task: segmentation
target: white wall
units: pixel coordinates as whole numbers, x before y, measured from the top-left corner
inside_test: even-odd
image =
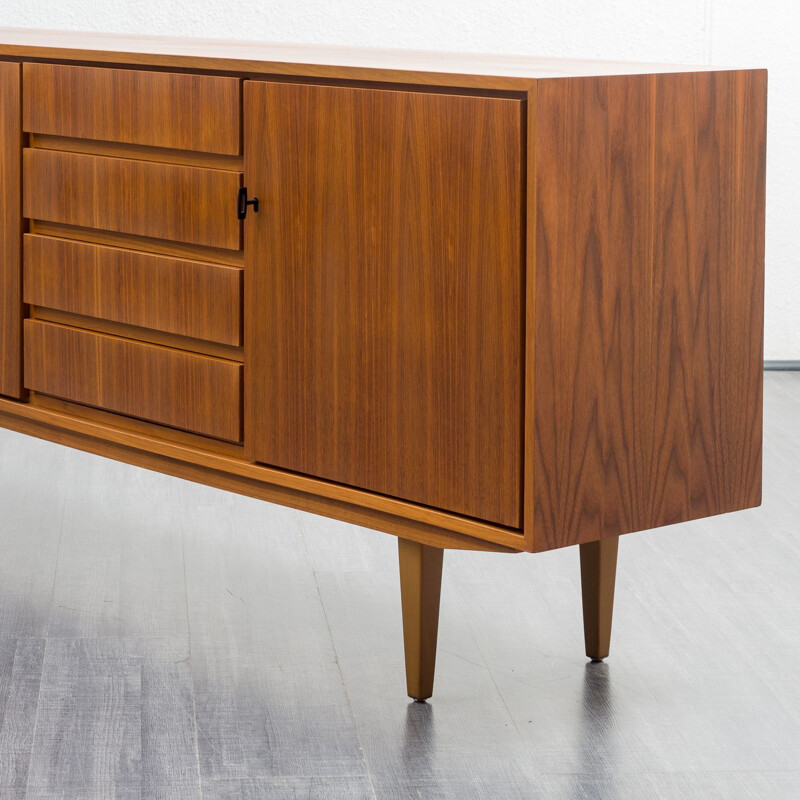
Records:
[[[800,218],[800,4],[795,0],[565,0],[416,0],[404,3],[375,0],[132,0],[121,2],[103,0],[0,0],[0,26],[11,26],[242,39],[449,50],[766,67],[770,70],[767,221],[766,359],[800,359]]]

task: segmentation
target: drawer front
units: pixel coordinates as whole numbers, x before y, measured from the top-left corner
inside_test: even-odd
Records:
[[[143,252],[30,234],[24,236],[24,301],[29,304],[235,346],[241,345],[242,269],[150,254]]]
[[[243,179],[241,172],[40,149],[26,149],[23,154],[23,215],[29,218],[156,238],[229,249],[240,249],[241,225],[236,214],[236,196]]]
[[[240,154],[240,82],[238,78],[45,64],[25,63],[23,69],[23,126],[28,132],[232,155]]]
[[[228,441],[241,442],[241,399],[242,365],[223,360],[35,320],[25,320],[25,388],[48,395]]]

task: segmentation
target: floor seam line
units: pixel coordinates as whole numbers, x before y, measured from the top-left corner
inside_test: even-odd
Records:
[[[194,746],[197,770],[199,797],[203,798],[203,786],[202,773],[199,752],[199,729],[196,706],[196,694],[193,663],[193,648],[188,597],[188,575],[186,561],[185,532],[183,523],[180,524],[183,573],[184,577],[184,591],[186,614],[189,667],[189,672],[191,688],[192,712],[192,717],[194,728]]]
[[[357,740],[372,796],[377,800],[377,795],[368,762],[360,729],[355,716],[347,685],[345,681],[340,658],[336,646],[327,611],[319,584],[317,573],[308,545],[302,519],[298,519],[299,529],[303,544],[314,579],[316,588],[335,658],[342,686],[353,726],[356,733]]]

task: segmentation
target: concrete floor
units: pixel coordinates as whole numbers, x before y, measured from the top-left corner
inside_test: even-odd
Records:
[[[766,374],[764,505],[760,509],[626,537],[621,542],[612,656],[602,665],[587,664],[582,651],[577,549],[527,556],[447,552],[445,562],[437,688],[429,705],[410,704],[405,696],[395,539],[388,536],[184,482],[0,430],[0,799],[22,798],[332,798],[544,798],[719,799],[800,798],[800,373]]]

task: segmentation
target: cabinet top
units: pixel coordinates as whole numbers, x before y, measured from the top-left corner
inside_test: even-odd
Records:
[[[521,89],[538,79],[589,76],[701,71],[717,69],[709,66],[544,58],[538,57],[316,45],[282,44],[245,41],[142,36],[138,35],[0,28],[0,58],[43,59],[88,63],[106,63],[240,72],[320,78],[386,81],[400,83],[453,85],[503,89]]]

